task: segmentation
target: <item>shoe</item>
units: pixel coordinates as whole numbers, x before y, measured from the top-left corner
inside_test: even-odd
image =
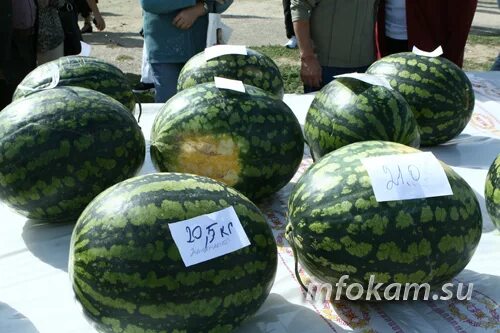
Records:
[[[155,90],[155,87],[153,83],[146,83],[140,82],[134,86],[132,90],[135,93],[144,93],[151,92]]]
[[[81,31],[82,34],[88,33],[92,33],[93,31],[92,25],[89,23],[85,23],[83,27],[82,27],[80,31]]]
[[[298,44],[297,46],[297,40],[295,36],[291,36],[293,37],[289,39],[289,40],[285,45],[286,48],[293,49],[297,48]]]

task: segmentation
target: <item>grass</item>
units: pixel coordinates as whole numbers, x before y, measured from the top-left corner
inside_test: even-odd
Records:
[[[282,46],[263,46],[259,47],[251,47],[254,49],[265,54],[274,60],[279,68],[284,80],[285,90],[286,93],[303,93],[303,86],[300,77],[300,58],[298,49],[288,49]],[[499,51],[498,47],[500,44],[500,36],[492,35],[484,35],[470,34],[467,43],[467,47],[472,49],[476,52],[490,51],[486,54],[470,54],[466,53],[463,68],[466,71],[487,71],[491,66],[495,58]],[[141,103],[150,103],[154,101],[154,95],[150,93],[137,95]],[[125,73],[132,87],[139,82],[140,76],[132,73]]]
[[[253,47],[251,48],[268,56],[273,59],[279,68],[282,75],[283,76],[285,93],[303,93],[303,86],[300,77],[300,57],[298,49],[288,49],[282,46],[264,46],[260,47]]]
[[[486,35],[470,34],[467,43],[470,44],[475,45],[479,44],[487,46],[492,46],[498,49],[500,45],[500,35]]]
[[[134,58],[128,55],[119,55],[116,57],[116,61],[125,61],[134,60]]]
[[[486,35],[470,34],[467,43],[467,48],[474,51],[465,53],[463,68],[466,71],[488,71],[491,67],[500,49],[499,50],[500,42],[500,35]]]

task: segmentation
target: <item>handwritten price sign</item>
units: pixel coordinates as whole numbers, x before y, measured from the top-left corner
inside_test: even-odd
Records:
[[[250,245],[250,242],[233,207],[229,207],[222,210],[183,221],[168,224],[173,238],[179,250],[184,263],[186,267],[191,266],[233,252]]]
[[[451,195],[453,194],[447,177],[440,163],[431,152],[420,152],[419,153],[396,155],[389,155],[362,159],[362,162],[370,177],[377,202],[399,200],[405,200],[432,197]]]

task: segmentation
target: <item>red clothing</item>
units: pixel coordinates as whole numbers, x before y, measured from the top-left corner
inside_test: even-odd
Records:
[[[434,51],[438,46],[442,46],[444,52],[443,57],[447,58],[462,68],[465,45],[477,5],[478,0],[406,0],[406,12],[408,36],[408,45],[410,50],[415,46],[424,51]],[[385,48],[385,0],[381,0],[381,4],[379,10],[379,17],[377,25],[378,56],[381,57],[387,55]]]

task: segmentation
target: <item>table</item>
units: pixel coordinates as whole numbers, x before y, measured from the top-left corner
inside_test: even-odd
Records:
[[[482,239],[471,262],[454,282],[475,283],[471,301],[437,301],[358,303],[345,301],[317,303],[305,299],[293,273],[294,265],[292,253],[284,237],[286,202],[291,189],[289,184],[277,194],[260,205],[272,229],[278,245],[278,269],[275,283],[267,300],[254,317],[244,323],[236,333],[371,332],[500,332],[500,232],[495,230],[485,208],[483,195],[486,172],[494,158],[500,151],[500,73],[468,73],[476,93],[476,107],[471,121],[462,134],[444,145],[430,149],[435,155],[453,167],[473,188],[481,204],[484,220]],[[53,225],[36,224],[14,213],[0,203],[0,333],[7,333],[72,333],[95,332],[86,321],[74,300],[67,272],[69,242],[73,224]],[[302,125],[312,96],[302,95],[285,95],[285,102],[291,106]],[[144,105],[141,123],[145,136],[149,138],[151,124],[159,105]],[[141,174],[152,173],[154,169],[148,154]],[[311,161],[306,155],[296,177],[310,165]]]

